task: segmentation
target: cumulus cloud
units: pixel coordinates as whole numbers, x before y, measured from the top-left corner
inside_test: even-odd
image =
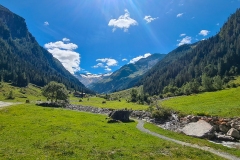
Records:
[[[127,59],[125,58],[123,58],[122,61],[127,61]]]
[[[44,24],[46,26],[50,25],[49,24],[49,22],[45,21]]]
[[[187,36],[185,35],[187,34],[184,33],[180,34],[180,37]]]
[[[109,71],[108,72],[112,70],[112,69],[108,67],[110,66],[105,66],[105,71]]]
[[[177,16],[177,18],[182,17],[184,13],[178,13],[180,14],[177,14],[176,18]]]
[[[177,40],[180,41],[178,45],[179,46],[183,45],[184,44],[190,44],[192,39],[191,37],[187,36],[185,37],[181,40]]]
[[[92,67],[95,68],[104,67],[103,63],[99,63],[95,65]]]
[[[45,48],[49,49],[60,48],[58,49],[70,50],[74,50],[78,48],[79,47],[75,44],[71,43],[64,43],[64,41],[59,41],[55,42],[51,42],[44,45],[45,47]]]
[[[103,59],[99,59],[95,60],[103,63],[104,63],[108,66],[116,66],[118,63],[119,62],[114,59],[108,58],[104,58]]]
[[[137,21],[131,18],[130,15],[129,11],[126,8],[125,10],[125,14],[120,16],[118,19],[111,19],[108,24],[108,26],[113,27],[113,32],[118,28],[123,29],[125,33],[126,32],[127,32],[130,26],[138,25]]]
[[[149,53],[145,53],[147,54],[141,55],[139,56],[132,59],[131,59],[129,63],[135,63],[140,60],[140,59],[149,57],[151,54]]]
[[[158,17],[154,18],[149,15],[147,16],[145,16],[144,19],[147,23],[149,23],[157,19],[158,19]]]
[[[98,59],[95,61],[99,62],[99,63],[91,67],[94,68],[104,68],[104,70],[109,72],[109,71],[113,70],[109,67],[116,66],[117,66],[118,63],[119,62],[114,59],[110,58],[101,58],[103,59]]]
[[[206,30],[201,30],[199,34],[199,35],[206,36],[208,35],[210,31]]]
[[[70,40],[66,38],[66,40],[64,37],[63,41],[51,42],[44,45],[44,46],[48,51],[49,52],[53,55],[53,57],[57,58],[68,71],[72,74],[74,74],[74,72],[80,71],[80,54],[74,51],[74,50],[78,48],[79,47],[75,44],[71,43],[64,43],[65,41],[69,42]]]
[[[62,41],[65,42],[70,42],[70,39],[66,38],[63,38]]]

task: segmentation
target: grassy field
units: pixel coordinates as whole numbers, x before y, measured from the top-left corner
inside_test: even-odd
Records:
[[[222,159],[207,152],[206,152],[179,145],[156,138],[147,134],[143,133],[136,129],[136,122],[107,124],[106,116],[60,109],[38,107],[31,104],[26,105],[20,105],[2,108],[0,110],[0,159],[202,159]]]
[[[47,99],[43,97],[41,93],[41,89],[34,85],[30,84],[26,87],[19,87],[13,86],[9,83],[1,82],[0,87],[0,100],[3,101],[20,102],[25,102],[27,99],[30,100],[34,101],[42,99]],[[7,99],[7,98],[9,94],[11,90],[13,93],[14,99]]]
[[[223,146],[218,144],[214,144],[214,143],[208,141],[208,140],[196,138],[189,136],[187,136],[183,134],[174,132],[167,130],[165,130],[161,128],[149,123],[145,123],[144,127],[150,130],[160,134],[168,137],[171,138],[186,142],[188,143],[197,144],[200,146],[207,146],[215,149],[221,151],[234,155],[238,157],[240,157],[240,148],[236,149],[237,148],[231,148]]]
[[[135,110],[145,110],[149,107],[146,105],[142,105],[134,103],[128,103],[125,99],[121,99],[121,102],[117,101],[119,100],[113,101],[106,101],[106,100],[102,98],[97,97],[93,97],[85,98],[82,99],[82,102],[79,102],[79,98],[73,97],[70,98],[72,104],[74,104],[86,106],[91,106],[103,108],[121,109],[126,109],[124,108]],[[107,102],[105,103],[101,103],[104,101],[105,101]]]
[[[239,116],[240,114],[240,87],[236,88],[233,88],[215,92],[205,92],[205,93],[188,96],[184,96],[172,98],[168,100],[165,100],[160,102],[163,107],[170,108],[185,114],[204,115],[213,115],[223,117],[232,117]]]

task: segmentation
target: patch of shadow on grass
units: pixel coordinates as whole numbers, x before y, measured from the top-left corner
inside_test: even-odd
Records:
[[[122,121],[114,119],[110,119],[106,122],[109,123],[130,123],[135,122],[135,121],[131,119],[128,121]]]

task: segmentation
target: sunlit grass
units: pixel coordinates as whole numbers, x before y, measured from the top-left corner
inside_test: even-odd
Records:
[[[32,104],[22,105],[7,107],[0,109],[0,155],[1,159],[202,159],[222,159],[207,152],[171,143],[141,132],[136,127],[136,122],[128,123],[117,123],[111,124],[107,123],[106,116],[60,109],[38,107]]]
[[[161,104],[162,106],[167,108],[171,108],[185,114],[201,114],[217,116],[224,117],[232,117],[239,116],[240,114],[240,87],[236,88],[234,88],[213,92],[205,92],[205,93],[188,96],[184,96],[172,98],[171,99],[162,101]]]
[[[19,87],[13,86],[9,83],[1,82],[0,87],[0,101],[4,101],[19,102],[24,102],[28,99],[29,100],[35,101],[37,100],[44,99],[44,98],[41,93],[41,88],[39,88],[31,84],[30,84],[26,87]],[[11,90],[13,93],[14,99],[8,99],[8,96],[10,92]]]
[[[106,101],[104,98],[96,97],[83,98],[81,103],[80,101],[79,103],[80,98],[75,97],[71,97],[70,99],[72,104],[74,104],[86,106],[90,106],[102,108],[122,109],[126,109],[124,108],[135,110],[145,110],[149,107],[147,105],[143,105],[135,103],[127,102],[127,100],[125,99],[121,99],[121,101],[116,100],[114,101]],[[102,103],[104,101],[107,103]]]

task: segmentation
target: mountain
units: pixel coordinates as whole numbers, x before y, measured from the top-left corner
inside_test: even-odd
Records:
[[[144,92],[153,95],[157,95],[163,93],[163,88],[169,85],[175,86],[179,88],[186,84],[186,83],[195,81],[201,84],[201,79],[202,75],[212,78],[218,76],[220,76],[222,80],[228,80],[232,76],[240,74],[240,9],[238,9],[235,14],[232,14],[228,20],[223,26],[218,34],[206,40],[201,41],[195,44],[189,45],[184,45],[179,47],[173,51],[168,54],[164,59],[159,62],[150,70],[146,74],[138,84],[143,84]]]
[[[85,85],[87,87],[91,85],[93,83],[95,83],[105,78],[109,77],[112,73],[100,74],[88,74],[78,73],[74,75],[79,79],[79,81]]]
[[[123,66],[118,70],[111,74],[110,76],[103,79],[98,82],[89,85],[89,88],[99,93],[107,93],[125,89],[130,88],[135,85],[135,84],[143,75],[145,73],[150,69],[159,61],[166,56],[164,55],[166,54],[152,54],[152,55],[146,58],[143,58],[138,61],[135,63],[131,63]]]
[[[92,92],[83,85],[83,84],[78,81],[78,79],[68,72],[57,59],[54,58],[50,53],[40,46],[32,35],[28,30],[24,19],[21,17],[13,13],[6,8],[0,5],[0,73],[1,79],[7,82],[11,81],[13,85],[20,86],[27,86],[28,83],[32,83],[39,86],[43,86],[52,81],[56,81],[65,84],[67,88],[71,89],[70,88],[87,92]]]

